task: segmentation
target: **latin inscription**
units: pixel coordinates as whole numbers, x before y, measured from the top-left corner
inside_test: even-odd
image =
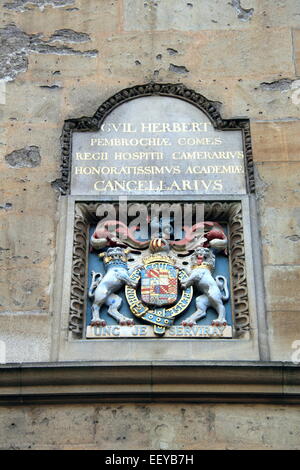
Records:
[[[71,194],[96,194],[152,194],[163,193],[168,194],[193,193],[216,194],[242,194],[246,192],[245,185],[244,155],[241,131],[219,131],[214,128],[208,118],[195,107],[178,99],[166,97],[146,97],[123,104],[112,112],[96,133],[73,133],[72,173]]]
[[[153,332],[153,328],[147,325],[138,325],[127,327],[116,325],[109,325],[105,327],[89,326],[87,328],[87,338],[91,339],[104,338],[108,338],[129,337],[136,338],[153,337],[157,338]],[[179,325],[175,325],[166,330],[164,337],[176,338],[180,337],[195,338],[232,338],[232,326],[224,326],[220,327],[208,325],[195,325],[192,327],[187,327]]]

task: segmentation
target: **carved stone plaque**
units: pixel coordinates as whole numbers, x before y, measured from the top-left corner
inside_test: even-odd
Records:
[[[69,327],[75,338],[101,339],[128,338],[165,338],[169,339],[230,338],[246,333],[250,326],[243,231],[242,199],[254,190],[253,165],[249,122],[245,120],[223,120],[212,102],[198,94],[181,86],[151,84],[121,91],[102,104],[93,116],[66,121],[62,137],[62,179],[58,182],[62,192],[75,196],[75,215]],[[194,196],[196,201],[186,201],[184,195]],[[90,196],[89,201],[82,201],[81,196]],[[167,199],[161,196],[171,196],[172,202]]]
[[[150,196],[196,194],[218,195],[223,194],[246,194],[245,162],[243,138],[241,129],[229,130],[217,130],[205,113],[190,103],[174,97],[160,96],[146,96],[120,104],[108,114],[96,132],[72,132],[71,195],[146,195]]]

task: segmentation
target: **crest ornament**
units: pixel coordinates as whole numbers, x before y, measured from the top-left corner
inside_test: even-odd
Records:
[[[149,305],[158,306],[170,305],[176,303],[178,291],[177,272],[178,270],[175,266],[175,260],[163,253],[169,251],[169,246],[166,240],[159,238],[154,238],[150,243],[150,250],[153,254],[143,259],[144,268],[141,271],[141,297],[143,302]]]
[[[193,296],[193,288],[190,287],[183,291],[180,297],[178,295],[178,282],[183,280],[188,277],[184,270],[177,267],[173,258],[165,254],[170,250],[169,244],[166,240],[154,238],[150,243],[150,250],[152,254],[142,260],[142,267],[134,271],[130,276],[135,283],[141,282],[141,299],[138,298],[136,287],[132,287],[128,285],[125,288],[125,295],[131,310],[134,315],[154,325],[154,332],[158,335],[163,335],[168,327],[169,329],[173,324],[175,317],[182,313],[189,305]]]
[[[167,262],[160,262],[157,260],[145,265],[145,266],[141,273],[141,297],[143,302],[151,305],[160,306],[172,304],[176,301],[178,288],[177,277],[177,269]]]

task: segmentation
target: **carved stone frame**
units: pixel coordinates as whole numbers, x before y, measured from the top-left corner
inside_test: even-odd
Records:
[[[62,193],[59,203],[58,247],[55,286],[56,291],[53,302],[54,317],[51,360],[96,360],[107,360],[112,357],[116,361],[132,360],[137,361],[151,360],[174,361],[190,359],[198,361],[209,360],[269,360],[269,350],[265,333],[267,327],[266,322],[259,233],[255,197],[255,186],[250,128],[250,122],[246,119],[235,119],[223,120],[218,110],[218,103],[210,100],[181,84],[163,84],[150,83],[122,90],[108,99],[100,106],[92,117],[83,117],[65,121],[61,138],[62,155],[61,164],[61,177],[51,184]],[[84,327],[87,285],[88,233],[88,225],[96,221],[96,206],[101,203],[117,203],[117,197],[103,197],[74,196],[70,195],[70,187],[72,152],[72,132],[85,132],[98,131],[103,121],[117,106],[134,99],[151,95],[172,97],[189,102],[206,114],[215,128],[223,131],[238,130],[242,131],[245,159],[245,170],[247,194],[238,196],[228,195],[217,196],[201,195],[183,195],[182,202],[198,202],[205,203],[205,219],[227,222],[229,228],[231,273],[231,297],[233,301],[234,335],[232,339],[209,339],[194,341],[183,339],[158,338],[154,341],[150,339],[108,339],[104,341],[84,339]],[[162,196],[161,202],[172,202],[173,197]],[[147,201],[147,196],[140,196],[138,202]],[[130,197],[128,202],[137,202],[135,198]]]
[[[165,84],[150,83],[142,85],[136,86],[122,90],[107,100],[100,106],[92,117],[83,117],[76,119],[70,119],[65,121],[61,138],[62,155],[61,156],[61,178],[51,184],[64,195],[69,194],[70,189],[71,167],[72,141],[72,132],[85,132],[98,131],[102,123],[109,113],[118,106],[131,100],[147,96],[166,96],[178,98],[191,103],[207,115],[216,129],[224,131],[229,130],[241,130],[243,134],[245,161],[246,184],[248,193],[255,193],[255,185],[250,127],[249,119],[232,119],[226,120],[222,119],[215,102],[209,100],[202,95],[194,91],[187,88],[182,84]]]
[[[223,222],[228,223],[229,237],[229,250],[231,269],[231,280],[233,299],[233,320],[235,337],[243,335],[250,327],[250,322],[245,261],[245,254],[242,211],[242,206],[240,202],[206,202],[204,205],[204,212],[205,220]],[[96,211],[101,202],[81,202],[75,204],[74,232],[72,266],[70,311],[69,322],[69,328],[72,333],[73,338],[82,338],[84,326],[84,313],[86,305],[87,281],[87,258],[89,242],[88,237],[89,229],[89,225],[97,222]]]

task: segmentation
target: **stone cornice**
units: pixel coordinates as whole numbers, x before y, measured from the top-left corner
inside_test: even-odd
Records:
[[[0,405],[93,403],[132,402],[136,403],[151,402],[233,403],[261,403],[300,404],[300,367],[291,363],[281,362],[158,362],[83,362],[37,363],[7,364],[0,367]]]

